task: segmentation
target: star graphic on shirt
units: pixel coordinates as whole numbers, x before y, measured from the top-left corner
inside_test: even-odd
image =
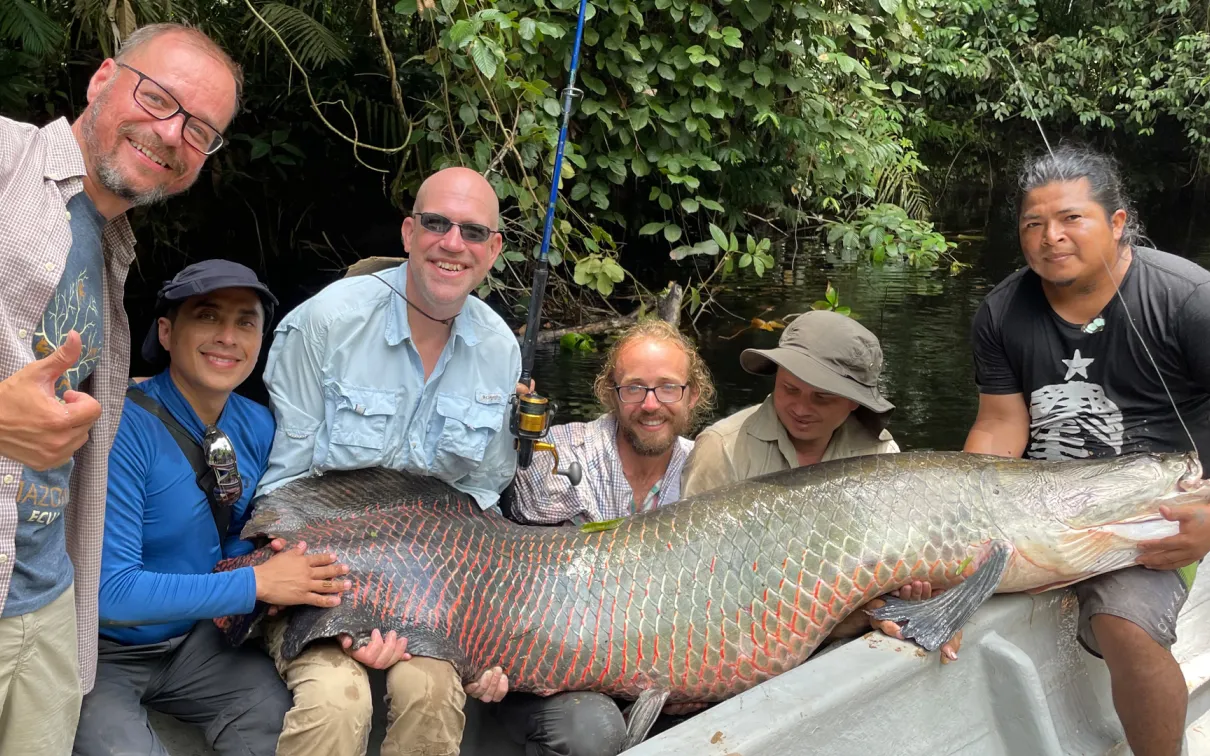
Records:
[[[1088,379],[1087,367],[1094,361],[1094,358],[1082,358],[1079,349],[1076,349],[1072,359],[1063,359],[1062,361],[1068,368],[1064,381],[1069,380],[1074,376],[1080,376]]]

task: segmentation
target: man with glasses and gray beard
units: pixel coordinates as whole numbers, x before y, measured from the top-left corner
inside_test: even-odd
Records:
[[[243,75],[230,57],[200,31],[166,23],[135,30],[115,57],[104,61],[88,83],[88,106],[73,124],[61,118],[41,128],[0,118],[0,365],[0,753],[66,754],[71,749],[83,694],[93,687],[97,644],[97,598],[105,504],[108,453],[118,427],[128,377],[129,341],[123,298],[126,275],[134,257],[134,239],[125,211],[183,192],[193,184],[207,157],[225,144],[222,135],[237,111]]]
[[[620,518],[672,503],[681,498],[681,470],[694,443],[685,436],[713,404],[714,388],[708,371],[693,345],[675,327],[663,321],[651,320],[632,325],[611,347],[593,388],[606,413],[591,422],[551,426],[550,439],[559,450],[561,463],[567,458],[579,462],[584,472],[582,481],[574,488],[564,476],[553,475],[542,458],[517,473],[510,515],[521,522],[536,524],[579,523]],[[598,692],[559,693],[548,697],[513,692],[499,704],[495,714],[509,735],[533,756],[616,756],[625,740],[626,726],[617,703]],[[686,713],[697,706],[667,706],[666,713]]]

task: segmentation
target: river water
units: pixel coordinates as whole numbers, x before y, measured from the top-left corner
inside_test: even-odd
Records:
[[[781,251],[777,267],[759,279],[750,276],[720,297],[721,304],[738,318],[718,312],[699,320],[696,333],[685,318],[681,325],[694,339],[718,387],[717,405],[708,422],[763,400],[772,386],[772,378],[751,375],[740,369],[738,357],[742,349],[775,347],[781,331],[741,330],[753,316],[766,320],[808,310],[812,303],[823,298],[828,281],[839,290],[840,304],[849,306],[856,317],[879,338],[884,353],[883,392],[896,407],[889,429],[903,449],[960,449],[977,409],[969,336],[970,323],[986,292],[1023,263],[1013,227],[989,230],[986,241],[966,242],[957,250],[958,258],[972,266],[951,277],[947,269],[929,271],[894,262],[878,266],[859,260],[850,260],[816,247]],[[535,364],[535,379],[544,392],[562,403],[555,423],[593,418],[600,412],[591,394],[592,380],[603,361],[606,344],[600,344],[598,353],[566,351],[555,345],[544,347]],[[1210,267],[1210,234],[1187,235],[1181,223],[1180,242],[1187,247],[1181,251],[1164,244],[1163,233],[1154,234],[1157,245]]]
[[[906,264],[888,263],[877,266],[858,258],[850,259],[817,246],[780,244],[776,266],[761,278],[744,275],[718,297],[722,308],[699,318],[695,329],[683,314],[681,327],[695,340],[719,390],[716,408],[704,421],[708,423],[763,400],[771,387],[771,378],[750,375],[740,368],[738,358],[742,349],[775,347],[781,331],[743,330],[752,317],[769,320],[808,310],[813,302],[822,299],[829,281],[839,292],[840,301],[880,339],[884,355],[883,392],[896,407],[889,427],[902,449],[960,449],[977,407],[968,335],[970,322],[983,297],[999,281],[1023,264],[1014,226],[992,213],[985,241],[964,242],[955,253],[969,267],[952,277],[947,269],[923,270]],[[603,360],[608,336],[599,336],[597,352],[569,352],[555,344],[541,346],[533,375],[542,392],[560,404],[554,423],[592,419],[600,413],[590,388]],[[145,375],[147,368],[136,352],[150,322],[150,310],[159,281],[174,274],[184,263],[170,263],[165,271],[146,264],[131,273],[126,299],[135,350],[131,367],[135,375]],[[283,302],[279,317],[341,274],[336,270],[321,270],[305,265],[271,265],[259,272]],[[1156,219],[1147,227],[1158,248],[1184,255],[1210,269],[1210,228],[1195,228],[1186,210],[1171,221]],[[687,279],[685,268],[670,263],[662,271],[659,264],[647,264],[646,284]],[[265,404],[268,398],[261,381],[265,353],[239,392]],[[396,239],[362,252],[366,255],[400,255]],[[666,254],[666,250],[642,251],[647,261]]]

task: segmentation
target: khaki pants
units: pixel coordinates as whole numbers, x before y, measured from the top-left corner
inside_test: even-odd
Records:
[[[347,655],[335,641],[315,642],[292,661],[283,660],[280,653],[285,627],[284,621],[270,620],[266,627],[267,647],[295,700],[293,707],[287,712],[277,749],[277,756],[365,756],[372,722],[373,703],[366,669]],[[466,696],[458,674],[449,662],[423,657],[416,657],[393,665],[386,673],[388,713],[386,734],[381,750],[382,756],[458,756],[465,722],[463,710]]]
[[[70,586],[62,595],[45,607],[27,614],[0,619],[0,754],[37,754],[41,756],[66,756],[70,754],[79,718],[82,695],[78,677],[78,659],[74,589]]]

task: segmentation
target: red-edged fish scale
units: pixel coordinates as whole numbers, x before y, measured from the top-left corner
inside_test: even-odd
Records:
[[[725,698],[802,663],[837,623],[860,604],[919,577],[947,586],[968,555],[974,557],[992,530],[978,502],[955,495],[956,482],[977,464],[953,455],[916,455],[907,467],[893,455],[859,458],[742,483],[623,520],[616,529],[587,534],[575,528],[524,527],[480,512],[465,496],[397,472],[377,471],[331,474],[287,487],[262,499],[245,535],[260,532],[308,542],[308,551],[332,550],[350,567],[354,586],[336,612],[353,624],[370,617],[370,627],[400,630],[405,637],[438,639],[411,646],[453,660],[465,678],[493,665],[503,666],[515,691],[594,690],[629,699],[652,687],[670,690],[672,701],[713,701]]]

